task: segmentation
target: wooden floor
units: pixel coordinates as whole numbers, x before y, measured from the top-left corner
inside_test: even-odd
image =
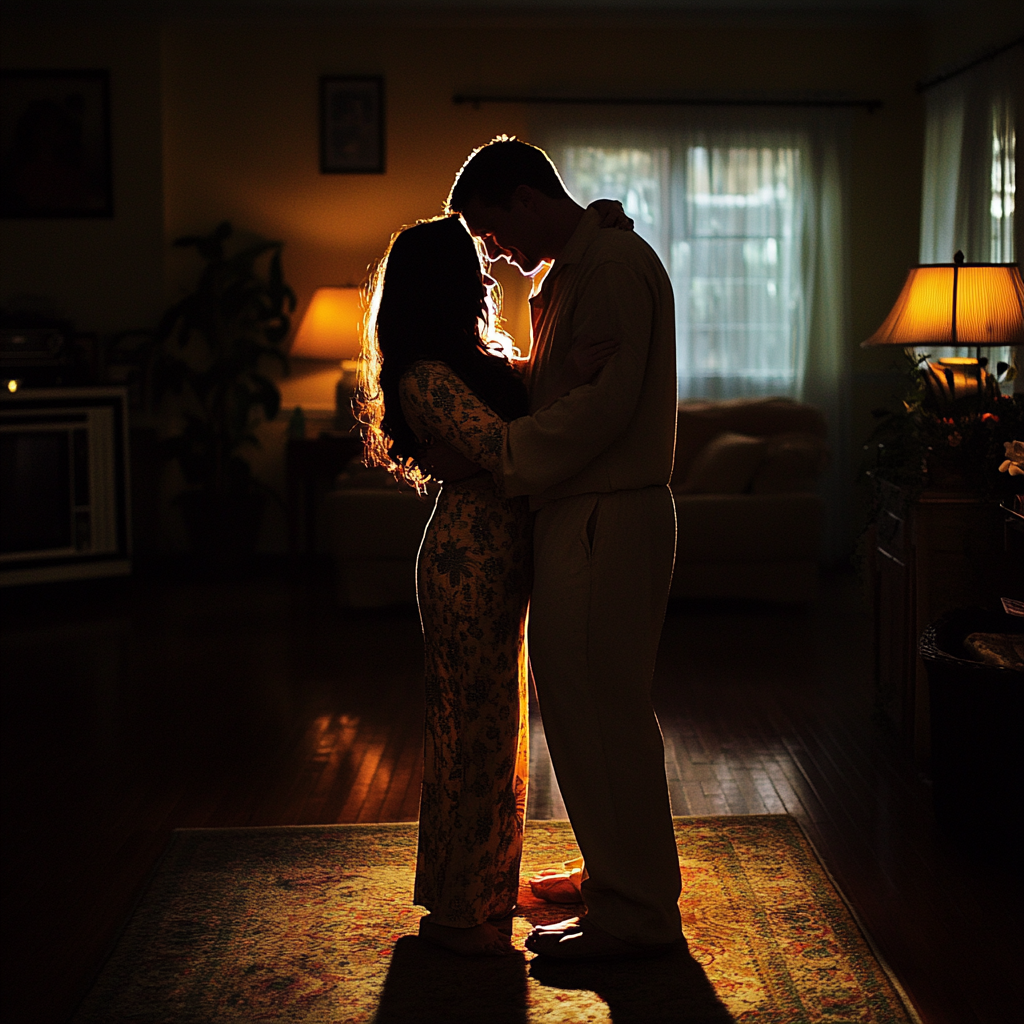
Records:
[[[88,987],[174,827],[414,820],[416,815],[421,751],[421,652],[415,610],[360,614],[336,609],[327,577],[278,569],[231,581],[199,581],[175,575],[4,593],[1,650],[3,713],[3,1021],[54,1024],[66,1020]],[[965,852],[934,832],[927,787],[871,712],[869,624],[855,579],[827,578],[821,600],[810,610],[682,605],[669,610],[655,682],[675,814],[791,813],[800,820],[929,1024],[1009,1024],[1022,1019],[1019,881],[1005,864]],[[530,816],[564,817],[538,720],[534,722]]]

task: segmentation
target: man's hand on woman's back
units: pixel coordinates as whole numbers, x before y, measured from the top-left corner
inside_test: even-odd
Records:
[[[482,467],[443,442],[432,442],[425,445],[417,452],[416,461],[422,471],[429,474],[431,478],[442,483],[455,483],[483,472]]]

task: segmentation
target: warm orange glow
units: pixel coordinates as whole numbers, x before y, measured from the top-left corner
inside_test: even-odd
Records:
[[[892,310],[882,325],[862,346],[892,345],[913,346],[983,346],[1024,344],[1024,284],[1017,264],[943,264],[920,266],[911,270]]]
[[[360,324],[362,316],[360,289],[353,287],[321,287],[316,290],[303,318],[290,352],[293,357],[328,360],[358,359],[360,348]]]

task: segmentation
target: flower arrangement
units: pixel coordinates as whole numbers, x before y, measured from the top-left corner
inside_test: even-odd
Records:
[[[999,467],[999,472],[1007,472],[1012,476],[1024,476],[1024,441],[1015,440],[1004,443],[1005,458]]]
[[[925,356],[908,356],[910,381],[909,393],[898,410],[878,409],[874,415],[880,420],[865,446],[864,475],[908,489],[912,496],[927,488],[946,491],[966,491],[998,501],[1024,489],[1024,475],[996,472],[1009,457],[1007,444],[1024,435],[1024,395],[1001,395],[992,376],[981,371],[977,386],[965,394],[952,396],[948,401],[939,400],[929,378],[935,372],[927,365]]]

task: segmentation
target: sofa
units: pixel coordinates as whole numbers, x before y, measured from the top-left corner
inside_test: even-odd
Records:
[[[681,403],[678,412],[676,452],[671,485],[677,513],[677,552],[671,594],[675,598],[732,598],[803,604],[816,595],[823,523],[823,503],[815,488],[828,463],[826,419],[816,407],[782,398],[763,399]]]
[[[416,602],[415,569],[420,542],[434,506],[436,487],[422,497],[408,486],[398,484],[384,469],[367,469],[355,462],[339,475],[334,488],[325,498],[326,535],[329,551],[334,562],[338,603],[346,608],[377,608]]]
[[[825,419],[817,408],[785,399],[682,403],[679,407],[675,465],[671,483],[678,521],[677,555],[671,595],[676,598],[734,598],[784,602],[807,602],[816,592],[823,513],[823,503],[814,488],[828,461]],[[341,475],[325,502],[328,544],[336,566],[338,600],[346,608],[375,608],[415,601],[415,564],[420,540],[433,508],[433,494],[420,497],[409,488],[398,486],[385,472],[353,465]]]

